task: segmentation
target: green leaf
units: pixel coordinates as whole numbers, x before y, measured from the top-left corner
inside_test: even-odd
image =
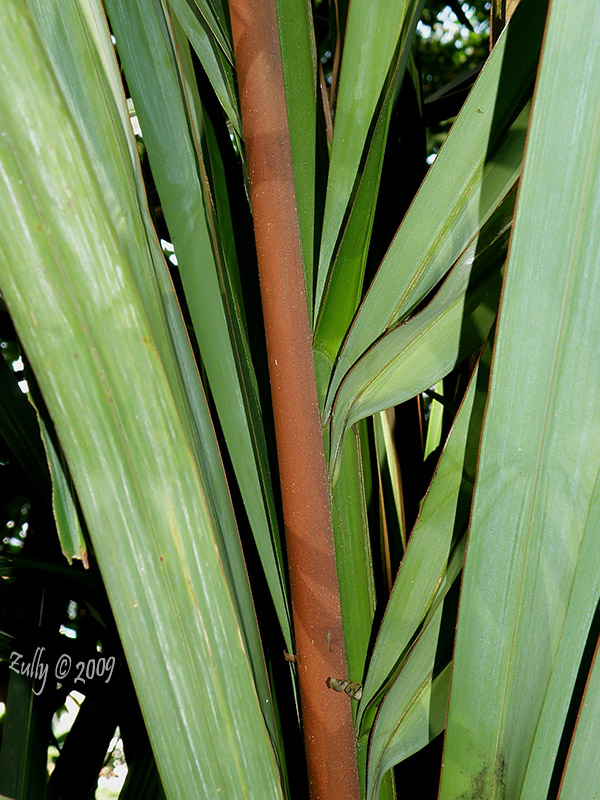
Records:
[[[358,173],[356,186],[339,246],[325,285],[314,336],[315,349],[322,351],[335,363],[338,351],[360,301],[379,184],[392,106],[393,92],[393,82],[388,88],[383,105],[377,116],[377,123],[369,145],[364,165]],[[330,377],[328,373],[327,384]]]
[[[579,714],[577,727],[574,735],[561,785],[559,796],[560,800],[574,800],[584,797],[594,800],[599,800],[598,788],[600,784],[600,677],[599,660],[596,654]]]
[[[479,439],[473,432],[480,429],[485,405],[491,352],[487,347],[474,375],[450,432],[433,479],[412,534],[389,600],[370,662],[359,710],[361,717],[373,699],[384,688],[398,667],[424,619],[449,586],[446,578],[450,563],[454,560],[466,527],[469,511]]]
[[[402,402],[424,391],[450,372],[460,361],[476,349],[486,338],[496,314],[501,282],[501,270],[507,249],[515,198],[514,192],[499,208],[478,237],[471,242],[435,297],[424,310],[407,322],[391,330],[370,349],[350,371],[342,384],[335,400],[331,425],[333,474],[337,471],[336,462],[340,441],[346,429],[357,420]]]
[[[205,470],[205,478],[211,481],[211,498],[215,505],[218,518],[233,524],[231,508],[204,396],[163,255],[147,211],[145,189],[141,178],[136,146],[122,94],[122,86],[102,10],[98,3],[87,3],[84,8],[72,0],[48,8],[45,0],[31,0],[29,5],[71,113],[83,137],[119,240],[130,264],[149,320],[154,330],[171,388],[174,393],[200,468]],[[70,48],[63,47],[66,40],[70,42]]]
[[[408,55],[408,47],[424,0],[358,0],[350,4],[345,33],[342,64],[339,85],[320,254],[316,288],[315,310],[319,309],[330,266],[346,213],[369,132],[385,81],[393,61],[396,50],[400,53],[398,72],[402,76]]]
[[[501,39],[488,59],[477,81],[405,218],[359,310],[340,355],[330,389],[330,399],[353,364],[383,333],[403,320],[437,284],[451,267],[467,245],[495,211],[519,177],[529,113],[528,104],[536,71],[548,0],[522,0]]]
[[[41,495],[45,499],[52,491],[52,505],[62,551],[70,564],[73,558],[82,559],[87,567],[87,546],[84,539],[74,497],[74,490],[60,446],[54,441],[42,416],[31,398],[35,387],[30,385],[28,396],[23,393],[4,358],[0,357],[0,433],[33,481]]]
[[[233,56],[230,27],[227,5],[219,0],[187,0],[188,4],[204,22],[230,62],[233,63]]]
[[[292,3],[276,0],[283,73],[297,205],[298,221],[302,249],[309,316],[312,317],[314,254],[316,134],[316,101],[317,71],[315,45],[310,2],[303,0]]]
[[[52,416],[71,469],[109,595],[169,798],[241,793],[251,786],[263,796],[281,796],[277,763],[268,734],[254,680],[235,605],[219,553],[205,491],[153,331],[94,171],[26,9],[18,0],[8,0],[0,11],[0,196],[7,215],[0,261],[1,288]],[[155,703],[158,692],[165,702]]]
[[[281,546],[273,542],[279,538],[258,392],[246,334],[240,324],[236,298],[229,292],[227,270],[213,237],[215,225],[199,146],[200,104],[186,64],[189,58],[183,38],[150,0],[139,0],[126,4],[109,0],[106,4],[129,86],[140,121],[150,162],[175,250],[187,303],[230,455],[266,577],[288,649],[293,650],[282,566],[276,555]],[[169,119],[169,127],[163,124],[165,118]]]
[[[227,117],[238,136],[242,136],[241,120],[235,90],[231,66],[232,56],[231,43],[220,36],[216,35],[219,29],[215,24],[211,26],[205,14],[209,6],[205,3],[193,3],[188,0],[170,0],[169,5],[190,42],[222,106]],[[197,8],[203,5],[202,14]]]
[[[402,553],[406,548],[407,538],[401,470],[394,435],[396,426],[394,409],[389,409],[373,416],[373,427],[377,460],[377,468],[381,492],[380,511],[382,517],[383,533],[387,538],[388,542],[384,547],[390,572],[387,584],[391,590],[392,579],[391,574],[391,546],[388,546],[393,531],[397,533],[396,538]]]
[[[423,747],[443,730],[445,725],[450,669],[448,636],[455,626],[446,622],[440,629],[442,606],[462,567],[466,525],[469,511],[481,424],[485,405],[491,350],[486,347],[453,425],[403,559],[376,642],[359,709],[363,728],[368,727],[375,705],[376,695],[387,692],[379,705],[371,736],[368,779],[370,796],[376,797],[377,787],[385,772]]]
[[[424,460],[440,445],[442,432],[443,414],[443,404],[433,397],[431,400],[427,430],[427,435],[424,450]],[[434,386],[434,391],[439,397],[443,397],[443,380]]]
[[[340,470],[341,479],[332,489],[332,511],[336,552],[336,557],[349,679],[358,682],[363,681],[375,606],[375,591],[372,571],[368,523],[362,471],[363,455],[361,437],[358,430],[352,429],[348,433],[344,442]]]
[[[600,192],[600,86],[597,81],[600,53],[596,45],[600,24],[592,0],[554,0],[551,6],[500,313],[490,392],[483,434],[461,598],[440,798],[477,797],[546,798],[548,778],[529,781],[527,774],[543,756],[532,749],[542,741],[554,759],[572,689],[572,673],[561,659],[563,637],[575,636],[572,613],[586,626],[596,609],[597,595],[577,573],[589,546],[590,522],[597,514],[597,480],[600,464],[600,375],[597,358],[600,347],[600,285],[598,275]]]
[[[71,111],[82,132],[114,226],[130,265],[152,329],[187,438],[193,451],[196,467],[207,490],[208,509],[224,566],[234,593],[266,718],[274,736],[268,685],[247,576],[228,489],[211,419],[171,280],[147,210],[147,202],[127,108],[123,102],[122,87],[103,12],[98,3],[87,3],[84,7],[71,0],[48,9],[42,0],[32,0],[31,8]],[[73,510],[66,516],[69,499],[56,484],[53,495],[55,503],[62,498],[67,505],[58,511],[59,533],[71,550],[77,546],[78,531],[65,524],[73,518]],[[61,474],[57,471],[56,481],[61,482]],[[70,42],[70,48],[63,47],[66,40]]]
[[[423,747],[444,729],[449,680],[450,665],[446,665],[434,679],[435,667],[439,644],[443,607],[440,607],[419,637],[402,669],[382,703],[374,726],[369,755],[367,790],[367,800],[377,800],[380,781],[387,770]]]
[[[87,546],[84,538],[76,502],[74,488],[63,453],[57,448],[50,432],[40,415],[38,419],[52,480],[52,505],[59,539],[62,551],[70,564],[74,558],[81,559],[86,567],[88,565]]]
[[[380,774],[390,767],[401,762],[423,748],[444,730],[451,671],[451,664],[447,664],[432,680],[428,673],[420,685],[419,690],[407,705],[401,723],[391,734],[387,749],[380,765]],[[394,705],[398,702],[400,689],[395,687],[386,697],[382,706],[381,719],[376,722],[382,731],[386,721],[385,717],[390,713],[398,715]],[[372,796],[377,797],[376,793]]]

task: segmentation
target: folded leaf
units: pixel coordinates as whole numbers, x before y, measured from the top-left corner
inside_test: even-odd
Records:
[[[350,371],[339,389],[332,412],[331,434],[332,440],[331,460],[334,467],[341,438],[348,427],[359,419],[402,402],[424,391],[446,375],[463,359],[481,345],[487,336],[496,314],[501,284],[501,269],[506,255],[515,199],[514,192],[507,198],[477,238],[467,248],[437,294],[425,309],[407,322],[390,331],[367,352]]]
[[[403,320],[441,280],[465,248],[502,202],[519,177],[529,114],[529,104],[538,61],[548,0],[523,0],[487,61],[476,83],[413,202],[357,314],[341,352],[330,389],[330,396],[335,393],[347,372],[358,359],[383,333]]]

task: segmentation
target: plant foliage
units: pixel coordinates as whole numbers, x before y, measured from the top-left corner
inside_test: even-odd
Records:
[[[352,706],[361,797],[376,800],[421,780],[423,798],[580,798],[598,784],[598,548],[600,448],[600,283],[598,279],[600,23],[592,0],[522,0],[489,55],[483,6],[453,5],[463,29],[452,39],[439,31],[451,12],[422,0],[275,3],[307,302],[330,497],[347,667],[328,684]],[[129,771],[120,798],[299,798],[307,795],[288,560],[249,190],[252,185],[228,3],[223,0],[4,0],[0,9],[0,195],[4,222],[0,239],[1,340],[0,456],[4,478],[0,653],[7,688],[0,749],[0,794],[20,800],[92,796],[115,728],[119,726]],[[62,738],[50,779],[47,767],[53,717],[73,688],[85,696],[72,731]],[[17,652],[26,663],[41,649],[50,674],[9,669]],[[28,396],[18,389],[11,365],[23,371]],[[449,48],[452,56],[440,77],[435,66]],[[58,676],[61,657],[74,667]],[[430,791],[422,770],[436,776]]]

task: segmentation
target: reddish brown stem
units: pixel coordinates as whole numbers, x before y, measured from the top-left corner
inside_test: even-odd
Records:
[[[230,0],[230,10],[248,168],[266,337],[290,577],[293,619],[303,725],[311,800],[359,800],[356,748],[349,697],[328,688],[327,679],[347,679],[345,652],[336,569],[329,492],[317,398],[310,329],[306,298],[277,22],[274,0]]]

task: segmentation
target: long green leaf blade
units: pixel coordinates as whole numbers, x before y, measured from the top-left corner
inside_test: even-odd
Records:
[[[173,241],[185,292],[201,354],[258,550],[287,646],[292,648],[285,582],[274,541],[279,535],[275,519],[264,432],[253,366],[249,357],[247,337],[238,322],[235,300],[226,288],[226,268],[213,238],[214,224],[208,217],[211,209],[199,145],[199,122],[194,113],[198,110],[197,88],[188,85],[186,93],[182,92],[183,78],[181,65],[185,58],[185,43],[179,37],[175,45],[176,29],[153,0],[139,0],[126,4],[110,0],[106,3],[129,85],[136,107],[165,216]],[[167,114],[170,128],[162,124]]]
[[[94,0],[79,2],[69,0],[49,8],[45,0],[31,0],[30,7],[71,112],[83,136],[115,229],[132,270],[167,376],[207,497],[208,508],[230,586],[234,587],[234,593],[266,718],[271,723],[272,708],[268,701],[269,689],[247,576],[228,489],[212,423],[185,327],[164,258],[150,219],[128,112],[124,102],[122,86],[102,7]],[[53,499],[60,540],[66,552],[75,552],[80,535],[77,529],[77,519],[58,463],[53,472]]]
[[[218,554],[203,489],[131,271],[110,220],[98,183],[25,7],[15,0],[9,0],[1,10],[0,85],[0,185],[7,222],[1,257],[2,289],[63,443],[104,576],[169,797],[235,795],[241,791],[258,796],[281,796],[278,772],[234,606]],[[167,702],[155,704],[157,690]]]
[[[502,302],[486,421],[483,434],[461,600],[441,789],[441,799],[482,797],[546,798],[546,786],[523,787],[542,713],[565,630],[569,601],[584,610],[584,595],[575,595],[577,566],[582,556],[600,459],[600,373],[596,359],[600,348],[600,285],[598,275],[600,192],[600,100],[598,39],[600,24],[592,0],[552,1]],[[552,688],[570,697],[571,683],[567,675]],[[544,724],[562,726],[558,712]],[[575,96],[571,90],[574,80],[579,88]]]
[[[306,0],[290,3],[285,0],[277,0],[277,11],[283,73],[297,204],[299,230],[302,248],[309,316],[312,316],[314,256],[316,133],[317,123],[316,103],[317,71],[315,46],[310,3]]]
[[[166,368],[169,381],[191,441],[195,443],[196,458],[200,468],[204,467],[206,480],[210,480],[216,515],[225,528],[234,522],[209,416],[185,329],[162,252],[148,214],[135,143],[122,95],[122,86],[102,9],[98,2],[76,2],[69,0],[49,8],[45,0],[31,0],[29,6],[71,113],[85,141],[110,214],[124,251],[130,264]],[[68,39],[70,47],[63,47]]]
[[[404,65],[408,56],[408,45],[423,4],[422,0],[359,0],[350,5],[346,27],[342,65],[339,87],[320,255],[316,287],[315,311],[319,309],[331,261],[350,198],[373,117],[396,49],[400,50]]]
[[[332,491],[332,508],[338,577],[345,639],[349,680],[363,682],[375,605],[375,596],[362,465],[364,457],[360,433],[358,428],[350,430],[344,442],[340,470],[341,480],[337,482]]]

